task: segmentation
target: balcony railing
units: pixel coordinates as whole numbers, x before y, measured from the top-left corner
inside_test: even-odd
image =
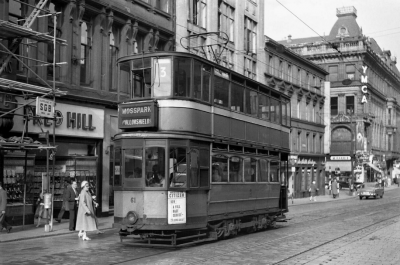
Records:
[[[340,52],[359,51],[366,51],[366,47],[361,43],[361,45],[357,42],[353,42],[351,43],[347,43],[344,45],[340,46],[337,50],[332,48],[331,46],[326,44],[318,45],[312,45],[302,46],[307,44],[299,44],[290,46],[290,49],[296,53],[300,55],[309,55],[333,53],[338,53],[338,49]]]

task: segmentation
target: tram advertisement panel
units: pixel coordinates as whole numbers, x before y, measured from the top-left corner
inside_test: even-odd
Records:
[[[152,102],[128,103],[119,105],[119,128],[122,129],[147,128],[153,128],[157,127],[157,107],[155,102],[151,101]]]
[[[186,222],[186,192],[182,192],[168,191],[168,224],[185,224]]]

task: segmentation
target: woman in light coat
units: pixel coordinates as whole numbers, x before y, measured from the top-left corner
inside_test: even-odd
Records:
[[[335,197],[338,196],[339,191],[338,184],[335,178],[332,183],[332,190],[333,198],[337,198]]]
[[[94,213],[92,197],[89,191],[89,185],[87,181],[83,181],[81,184],[82,189],[79,198],[79,204],[77,217],[76,224],[76,231],[80,231],[79,232],[78,236],[85,240],[91,240],[86,234],[87,231],[98,231],[96,222],[96,218]]]

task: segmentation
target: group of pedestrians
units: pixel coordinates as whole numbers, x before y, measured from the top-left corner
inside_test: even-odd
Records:
[[[69,231],[79,231],[78,237],[84,240],[90,240],[86,233],[90,231],[95,231],[99,234],[103,232],[98,229],[98,223],[94,209],[99,205],[95,200],[95,196],[92,195],[89,189],[89,183],[86,181],[82,181],[80,192],[78,189],[77,180],[72,179],[71,183],[66,186],[63,193],[63,203],[59,213],[55,220],[60,223],[65,211],[69,211]],[[43,193],[41,193],[38,199],[37,215],[38,219],[37,227],[39,227],[42,218],[48,218],[46,214],[47,213],[44,208],[43,197]]]
[[[336,179],[335,177],[332,181],[330,178],[328,189],[332,192],[333,198],[339,197],[340,184],[336,181]],[[316,201],[316,196],[319,189],[318,188],[316,184],[315,180],[313,180],[309,188],[310,197],[310,201]]]

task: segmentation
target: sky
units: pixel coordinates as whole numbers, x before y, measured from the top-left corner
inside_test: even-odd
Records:
[[[337,19],[336,14],[336,8],[350,6],[354,6],[357,11],[357,23],[362,29],[364,35],[374,38],[382,49],[391,51],[392,56],[396,56],[399,62],[396,67],[400,69],[400,0],[258,0],[265,2],[265,35],[277,41],[287,39],[287,35],[292,35],[292,39],[309,37],[329,35],[330,31]],[[308,25],[308,27],[292,14],[293,13]],[[292,13],[287,10],[288,8]]]

